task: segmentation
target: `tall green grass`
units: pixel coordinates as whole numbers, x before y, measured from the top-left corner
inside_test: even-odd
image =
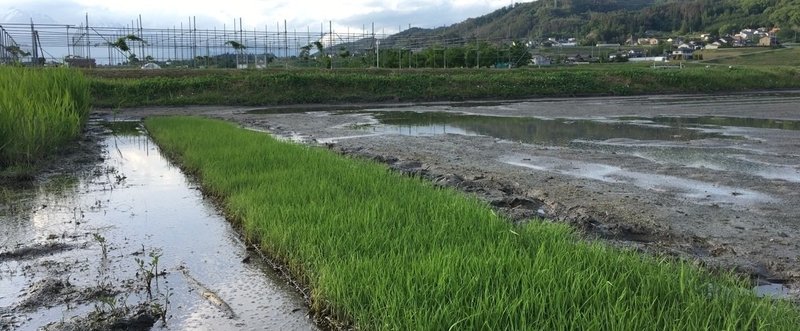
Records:
[[[90,99],[88,80],[78,71],[63,69],[34,69],[0,66],[0,167],[5,166],[32,162],[52,151],[79,134],[88,115]]]
[[[162,105],[260,105],[331,103],[441,101],[523,98],[547,96],[622,95],[668,93],[704,93],[790,88],[800,88],[800,72],[778,67],[749,67],[732,70],[719,66],[693,66],[678,70],[655,70],[645,65],[623,64],[565,68],[502,70],[497,69],[403,70],[246,70],[165,70],[148,72],[125,70],[91,70],[93,105],[104,107]]]
[[[360,330],[738,330],[795,330],[800,323],[800,312],[789,303],[756,298],[743,280],[727,275],[716,276],[685,263],[667,261],[580,240],[567,226],[536,221],[518,228],[494,213],[487,205],[448,189],[439,189],[422,180],[401,176],[376,163],[342,157],[325,150],[280,142],[264,134],[243,130],[224,122],[194,118],[169,117],[148,119],[145,124],[163,151],[179,161],[187,170],[198,174],[206,191],[222,199],[227,213],[241,223],[247,236],[261,244],[264,250],[287,265],[293,274],[311,289],[313,311],[351,322]]]

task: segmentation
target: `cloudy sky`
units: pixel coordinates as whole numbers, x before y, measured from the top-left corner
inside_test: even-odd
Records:
[[[79,25],[84,19],[84,14],[89,13],[90,26],[128,26],[141,13],[144,27],[150,28],[178,26],[182,22],[187,25],[190,16],[195,16],[198,28],[222,27],[223,23],[229,27],[241,17],[245,29],[272,27],[287,20],[289,27],[299,30],[318,29],[322,22],[327,29],[328,21],[333,21],[335,29],[348,28],[359,30],[363,27],[370,27],[373,21],[378,32],[382,29],[387,33],[396,33],[399,26],[406,30],[407,26],[429,28],[457,23],[467,18],[479,16],[513,3],[508,0],[409,0],[405,1],[391,0],[359,0],[341,1],[319,0],[229,0],[223,1],[181,0],[163,1],[149,0],[127,1],[101,0],[3,0],[0,6],[0,23],[28,23],[32,17],[36,23],[51,23]]]

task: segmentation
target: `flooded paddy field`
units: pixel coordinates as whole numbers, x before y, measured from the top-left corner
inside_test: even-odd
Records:
[[[797,225],[800,213],[800,112],[796,106],[800,100],[800,91],[715,95],[674,95],[623,97],[544,99],[526,101],[375,105],[276,107],[264,109],[225,107],[177,107],[125,109],[118,116],[134,119],[162,114],[191,114],[230,120],[250,128],[305,143],[321,145],[347,155],[371,158],[398,170],[476,195],[519,223],[536,216],[572,224],[590,236],[617,245],[656,254],[686,258],[716,269],[732,270],[753,276],[756,293],[800,299],[800,229]]]
[[[323,144],[342,153],[372,158],[397,169],[479,196],[520,223],[535,216],[571,223],[592,237],[601,238],[614,244],[659,254],[689,258],[713,268],[736,271],[751,275],[757,281],[755,290],[766,295],[800,297],[800,250],[798,221],[800,217],[800,113],[800,93],[796,91],[721,95],[661,96],[549,99],[527,101],[457,104],[399,105],[339,111],[332,109],[282,113],[278,108],[251,114],[247,109],[213,108],[196,109],[194,113],[236,121],[247,127],[263,130],[305,143]],[[128,112],[131,117],[166,112],[161,109],[141,109]],[[170,111],[191,114],[190,108]]]
[[[21,187],[0,187],[0,330],[76,330],[97,329],[250,330],[273,329],[311,330],[317,329],[308,315],[305,298],[252,249],[248,249],[237,232],[184,174],[161,156],[158,149],[143,132],[139,122],[104,123],[95,120],[80,148],[37,181]]]

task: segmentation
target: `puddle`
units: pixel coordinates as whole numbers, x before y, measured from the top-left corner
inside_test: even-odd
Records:
[[[672,176],[637,172],[610,165],[569,160],[551,157],[541,157],[526,155],[510,155],[501,157],[500,162],[515,166],[541,171],[545,171],[573,177],[589,179],[612,183],[621,183],[630,184],[648,190],[664,192],[673,192],[689,200],[694,203],[707,205],[718,204],[746,205],[775,202],[774,198],[761,192]]]
[[[800,168],[791,164],[774,164],[758,159],[758,150],[748,150],[738,143],[745,138],[733,135],[732,130],[709,130],[709,126],[742,127],[790,130],[800,130],[800,121],[793,121],[719,117],[658,117],[654,118],[624,117],[605,119],[549,119],[466,115],[437,112],[381,112],[373,115],[383,125],[367,126],[361,130],[369,130],[376,134],[395,134],[413,136],[429,136],[447,134],[488,136],[511,141],[551,146],[567,146],[571,148],[588,149],[607,153],[633,155],[656,163],[693,168],[702,168],[728,172],[743,173],[770,179],[800,182]],[[714,143],[705,142],[711,147],[690,146],[684,142],[717,137]]]
[[[675,165],[685,167],[746,174],[772,180],[782,180],[795,183],[800,183],[800,168],[795,164],[786,164],[778,163],[774,158],[770,158],[771,162],[766,162],[763,154],[758,151],[726,147],[701,147],[679,146],[664,144],[625,142],[602,142],[576,141],[570,146],[612,153],[632,155],[663,165]]]
[[[167,162],[136,123],[116,123],[106,126],[117,132],[104,138],[104,161],[84,173],[60,176],[38,187],[14,192],[12,207],[0,209],[0,263],[0,329],[35,330],[54,322],[71,321],[73,317],[145,303],[149,307],[159,305],[166,310],[166,325],[156,320],[154,329],[205,329],[212,330],[267,329],[304,330],[317,329],[309,318],[303,298],[257,256],[250,255],[231,226],[178,169]],[[149,269],[153,275],[148,295],[145,275]],[[62,324],[53,329],[68,328]]]
[[[754,287],[753,290],[756,295],[762,297],[769,297],[781,299],[787,299],[791,297],[791,291],[789,287],[784,284],[776,283],[766,283],[768,284],[759,285]]]
[[[416,136],[427,136],[443,134],[478,135],[489,136],[506,140],[545,145],[566,146],[575,140],[603,141],[613,139],[653,140],[670,141],[685,141],[709,138],[718,138],[725,137],[718,133],[704,132],[691,128],[671,127],[667,126],[655,127],[633,123],[601,121],[584,119],[571,120],[567,119],[551,119],[465,115],[437,112],[383,112],[374,115],[384,125],[367,128],[371,131]]]
[[[672,127],[699,127],[703,126],[720,127],[733,127],[788,130],[800,130],[800,121],[767,119],[728,117],[703,116],[701,117],[656,117],[652,118],[634,117],[620,117],[619,120],[628,120],[648,122],[668,125]]]

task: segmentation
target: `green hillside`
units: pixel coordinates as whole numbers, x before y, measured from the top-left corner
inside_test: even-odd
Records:
[[[526,39],[537,40],[550,37],[563,38],[575,37],[582,45],[602,42],[621,43],[631,36],[661,36],[678,34],[683,35],[703,32],[722,35],[736,32],[742,28],[763,27],[777,27],[781,29],[779,36],[782,40],[795,40],[800,32],[800,1],[794,0],[572,0],[542,0],[505,7],[483,16],[472,18],[450,26],[433,29],[410,29],[393,36],[382,42],[382,47],[411,47],[430,44],[434,42],[453,44],[466,43],[476,39],[500,41]]]

